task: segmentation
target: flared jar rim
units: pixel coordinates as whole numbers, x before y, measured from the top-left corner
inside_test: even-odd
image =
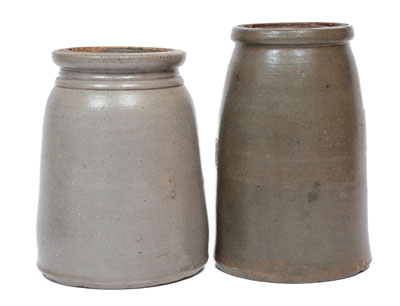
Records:
[[[97,46],[93,47],[80,47],[66,48],[55,50],[52,54],[54,63],[65,69],[87,71],[146,72],[172,70],[184,63],[186,55],[184,51],[175,49],[150,47],[116,46]]]
[[[352,26],[346,23],[328,22],[282,22],[278,23],[266,23],[244,24],[235,26],[232,31],[232,40],[236,42],[255,44],[270,44],[279,45],[294,44],[292,45],[303,44],[305,45],[312,44],[342,44],[347,42],[352,39],[354,35]]]

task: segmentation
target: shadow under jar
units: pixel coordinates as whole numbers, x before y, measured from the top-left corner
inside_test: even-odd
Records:
[[[62,67],[48,101],[44,120],[40,193],[37,228],[38,248],[38,267],[47,278],[65,285],[107,289],[145,287],[176,281],[193,275],[200,271],[207,260],[208,229],[194,110],[190,97],[176,68],[184,62],[185,53],[179,50],[152,48],[115,47],[87,47],[56,50],[53,54],[54,63]]]
[[[367,214],[366,156],[365,119],[356,67],[349,43],[353,36],[351,25],[334,23],[279,23],[239,25],[233,29],[232,38],[236,43],[227,76],[223,99],[217,153],[218,184],[217,199],[217,237],[215,255],[218,268],[232,275],[260,281],[299,283],[329,281],[354,275],[368,268],[371,258],[368,237]]]

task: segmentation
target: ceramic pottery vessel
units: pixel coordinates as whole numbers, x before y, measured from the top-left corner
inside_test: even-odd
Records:
[[[207,261],[208,229],[194,110],[191,99],[178,72],[178,66],[184,62],[185,52],[167,49],[123,47],[87,47],[56,50],[53,54],[54,62],[61,67],[59,76],[48,100],[44,122],[41,173],[40,198],[37,229],[38,247],[38,267],[46,277],[61,284],[94,288],[130,288],[150,286],[176,281],[197,273]]]
[[[217,242],[215,256],[218,268],[232,275],[262,281],[294,283],[329,281],[354,275],[368,268],[371,258],[368,239],[367,213],[366,158],[365,120],[356,66],[349,43],[353,36],[352,26],[345,24],[323,23],[285,23],[281,24],[258,24],[237,26],[233,29],[232,37],[236,44],[228,71],[222,107],[217,156],[218,180],[217,205]]]

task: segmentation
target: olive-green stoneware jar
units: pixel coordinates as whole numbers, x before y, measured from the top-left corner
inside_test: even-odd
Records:
[[[57,50],[53,54],[54,62],[61,67],[59,76],[49,98],[44,119],[40,193],[37,230],[38,246],[38,267],[47,278],[65,285],[107,289],[144,287],[162,284],[185,278],[199,272],[207,260],[208,228],[195,118],[192,101],[178,72],[178,66],[183,63],[186,54],[182,51],[158,48],[114,47],[88,47]]]
[[[292,283],[321,282],[349,277],[367,269],[371,260],[368,236],[367,213],[366,154],[365,118],[356,66],[349,43],[353,36],[351,25],[334,23],[281,23],[277,24],[254,24],[237,26],[233,29],[232,38],[236,43],[227,75],[222,107],[217,153],[218,182],[217,201],[217,238],[215,256],[218,268],[232,275],[262,281]]]

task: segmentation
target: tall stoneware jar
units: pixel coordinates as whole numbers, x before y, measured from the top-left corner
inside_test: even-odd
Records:
[[[178,72],[178,66],[184,62],[185,53],[179,50],[152,48],[114,47],[89,47],[56,50],[53,54],[53,61],[62,68],[48,100],[44,121],[39,208],[37,228],[38,248],[38,267],[46,277],[61,284],[95,288],[130,288],[156,285],[179,280],[197,273],[207,261],[208,230],[202,176],[194,111],[191,99]]]
[[[349,43],[353,36],[352,26],[346,24],[326,23],[282,23],[278,24],[253,24],[237,26],[233,29],[232,38],[236,44],[229,67],[223,98],[217,157],[218,179],[217,206],[217,240],[215,256],[218,268],[230,274],[259,281],[295,283],[329,281],[354,275],[368,268],[371,258],[368,239],[367,214],[366,155],[365,118],[356,66]]]

